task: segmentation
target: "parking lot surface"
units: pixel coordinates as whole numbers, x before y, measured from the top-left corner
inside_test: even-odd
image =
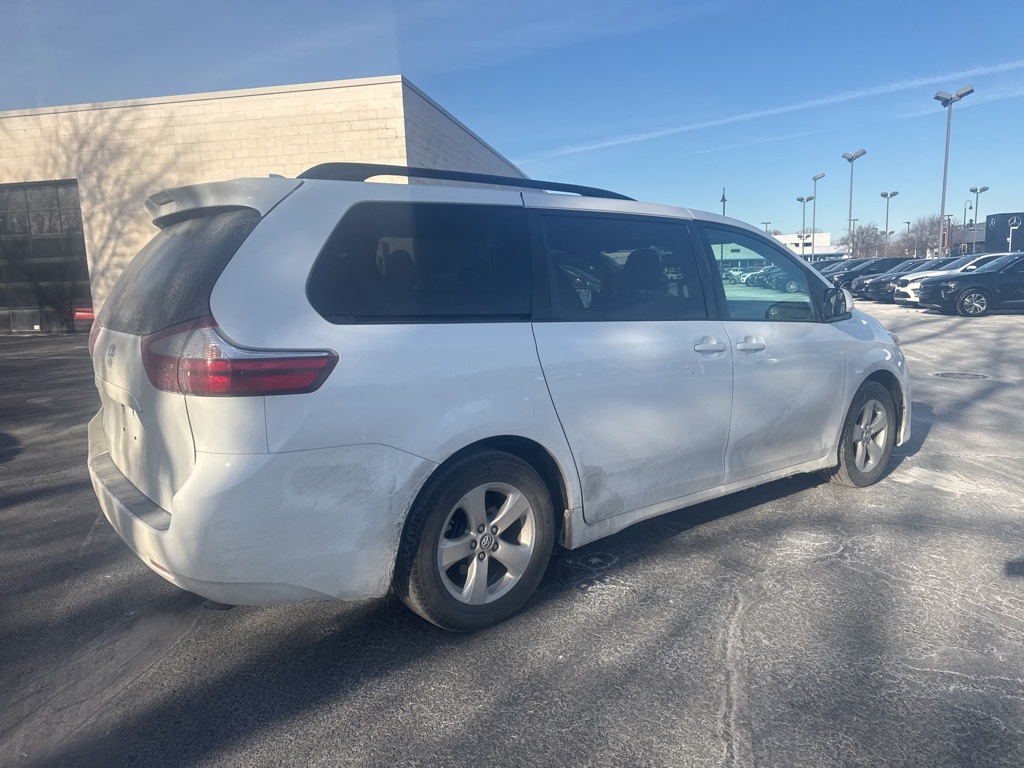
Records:
[[[537,595],[524,612],[503,625],[468,636],[447,634],[419,620],[394,600],[219,610],[159,579],[134,557],[101,516],[86,473],[86,423],[98,406],[84,336],[0,338],[0,761],[5,765],[81,766],[392,765],[937,766],[1024,765],[1024,353],[1020,344],[1024,313],[1001,313],[973,320],[910,309],[861,303],[901,338],[914,381],[913,439],[896,452],[889,475],[870,489],[847,489],[803,475],[661,517],[579,550],[557,552]]]

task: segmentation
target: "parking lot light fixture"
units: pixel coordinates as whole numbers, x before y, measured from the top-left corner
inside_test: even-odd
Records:
[[[940,210],[940,225],[938,255],[943,256],[943,228],[945,224],[945,207],[947,184],[952,108],[954,104],[974,92],[974,87],[969,85],[957,90],[954,95],[944,91],[937,92],[933,98],[940,102],[941,106],[947,110],[947,119],[942,187]]]
[[[980,194],[990,189],[987,185],[981,187],[971,187],[969,191],[975,194],[975,202],[974,206],[975,214],[975,226],[972,231],[972,253],[977,253],[977,224],[980,220],[979,198]]]
[[[826,176],[824,172],[812,176],[813,187],[812,198],[814,202],[812,206],[812,236],[811,257],[812,261],[814,260],[815,250],[815,240],[814,235],[816,232],[816,196],[817,198],[816,188],[817,182]]]
[[[762,221],[761,224],[764,225],[766,234],[769,234],[769,226],[771,223],[771,221]]]
[[[889,207],[891,199],[899,194],[897,190],[890,192],[882,192],[881,195],[886,201],[885,233],[884,256],[888,256],[889,221]]]
[[[806,230],[806,204],[814,200],[815,199],[813,195],[805,197],[799,196],[795,199],[802,204],[802,223],[800,239],[801,241],[801,258],[805,258]]]
[[[849,200],[848,223],[848,240],[852,258],[853,254],[853,224],[854,220],[852,216],[853,184],[853,165],[855,160],[866,154],[866,149],[860,149],[853,153],[843,153],[842,157],[848,161],[850,165],[850,189]]]

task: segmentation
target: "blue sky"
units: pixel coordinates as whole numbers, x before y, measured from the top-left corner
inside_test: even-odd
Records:
[[[841,153],[868,150],[855,164],[854,217],[884,224],[883,191],[900,191],[891,206],[890,225],[939,211],[946,115],[932,95],[973,84],[977,92],[954,107],[947,213],[961,219],[971,186],[990,186],[981,199],[981,214],[1024,209],[1020,129],[1024,122],[1024,9],[1011,2],[738,2],[687,3],[664,0],[519,0],[510,4],[482,0],[303,2],[184,0],[161,2],[0,0],[0,110],[393,74],[406,76],[531,176],[612,188],[640,199],[715,211],[724,185],[731,216],[793,232],[802,225],[796,196],[811,194],[813,174],[827,174],[818,185],[818,225],[838,238],[846,227],[850,170]]]

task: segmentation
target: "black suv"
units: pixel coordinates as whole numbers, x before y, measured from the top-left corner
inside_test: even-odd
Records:
[[[918,303],[924,306],[937,308],[941,311],[950,312],[955,311],[964,317],[981,317],[992,309],[1003,308],[1024,307],[1024,252],[1017,252],[998,258],[971,272],[957,273],[936,276],[922,280],[919,291]]]
[[[888,257],[867,259],[861,263],[854,266],[847,270],[830,272],[825,276],[838,288],[849,288],[855,278],[884,272],[907,260],[905,256],[901,257]]]

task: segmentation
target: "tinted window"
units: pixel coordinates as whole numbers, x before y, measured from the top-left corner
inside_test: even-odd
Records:
[[[309,278],[307,293],[312,306],[330,322],[509,319],[528,319],[531,311],[530,251],[525,209],[512,207],[421,203],[368,203],[355,206],[346,214],[318,258]]]
[[[609,215],[545,215],[540,216],[546,254],[554,282],[554,319],[602,321],[696,319],[707,317],[696,260],[687,227],[676,222]]]
[[[101,311],[99,320],[104,327],[132,334],[144,335],[208,314],[210,294],[219,276],[239,247],[259,222],[260,214],[250,208],[180,221],[161,230],[126,267],[111,290]]]
[[[706,226],[704,228],[710,243],[713,257],[719,261],[731,252],[759,262],[761,268],[747,277],[745,282],[733,283],[723,282],[728,319],[788,321],[812,321],[815,317],[806,273],[792,259],[765,242],[742,231],[722,226]]]

